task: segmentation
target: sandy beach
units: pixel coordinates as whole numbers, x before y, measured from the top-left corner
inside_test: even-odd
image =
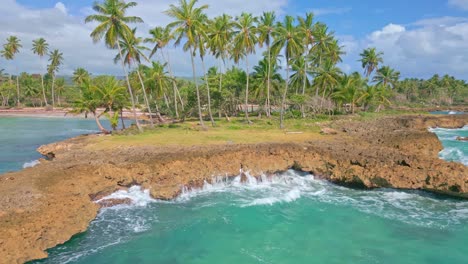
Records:
[[[36,108],[30,107],[26,107],[24,108],[18,108],[0,109],[0,117],[30,117],[53,118],[85,118],[85,114],[70,114],[71,108],[57,108],[53,110],[46,110],[45,108],[37,107]],[[133,118],[133,113],[129,111],[124,111],[123,114],[124,118]],[[144,114],[139,110],[137,110],[137,114],[141,119]],[[92,118],[92,114],[88,114],[88,118]],[[99,109],[98,112],[104,111],[104,109]]]

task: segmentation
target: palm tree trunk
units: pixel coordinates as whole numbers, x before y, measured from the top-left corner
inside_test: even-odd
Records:
[[[222,63],[224,61],[221,56],[219,59],[219,68],[220,66],[219,75],[220,75],[219,80],[219,92],[220,100],[219,104],[218,115],[221,120],[222,116],[221,103],[222,83],[222,78],[223,74]]]
[[[196,89],[197,100],[198,106],[198,111],[200,123],[203,129],[206,129],[206,126],[204,125],[201,108],[200,96],[198,84],[196,78],[196,70],[194,60],[193,48],[190,44],[190,51],[191,59],[193,74],[193,79]]]
[[[267,84],[267,92],[266,111],[266,115],[268,118],[271,117],[271,107],[270,102],[271,76],[271,51],[270,44],[267,45],[268,53],[268,65]]]
[[[161,52],[163,60],[167,62],[168,70],[169,70],[169,74],[172,80],[173,85],[174,97],[174,107],[176,118],[179,119],[178,105],[177,102],[177,96],[179,93],[176,81],[173,74],[171,65],[170,60],[169,54],[167,54],[167,59],[166,59],[163,51],[161,48]],[[184,108],[182,100],[179,94],[179,98],[181,102],[182,110],[183,112]]]
[[[120,116],[122,124],[122,129],[126,129],[124,120],[123,115],[123,109],[120,109]]]
[[[322,56],[320,54],[319,57],[319,65],[317,65],[317,68],[321,67]],[[317,86],[316,89],[316,94],[315,95],[316,97],[319,96],[319,88],[321,87]]]
[[[303,81],[302,94],[303,98],[305,96],[305,92],[307,80],[307,63],[305,59],[305,54],[304,57],[304,72]],[[305,108],[304,104],[301,104],[301,112],[302,118],[305,118]]]
[[[42,73],[41,75],[41,81],[43,96],[44,102],[47,107],[48,105],[48,104],[45,91],[44,80]]]
[[[102,114],[99,115],[99,116],[94,113],[95,120],[98,127],[101,132],[105,134],[110,134],[110,132],[103,127],[102,124],[101,124],[99,119]]]
[[[21,105],[20,100],[20,94],[19,79],[19,75],[16,76],[17,90],[17,107],[19,107]]]
[[[145,102],[150,116],[150,123],[152,128],[154,127],[153,116],[150,106],[148,98],[146,92],[145,86],[142,78],[140,72],[139,68],[137,68],[137,74],[139,78],[140,83],[143,91],[144,97]]]
[[[246,55],[246,86],[245,103],[245,117],[248,124],[249,124],[253,123],[249,120],[248,111],[248,105],[249,87],[249,66],[248,55]]]
[[[285,105],[286,99],[289,83],[289,60],[287,60],[286,77],[287,78],[286,82],[286,86],[283,94],[281,106],[280,123],[280,129],[284,129],[284,119]]]
[[[208,108],[209,117],[213,127],[217,126],[216,125],[214,120],[213,117],[211,109],[211,100],[209,83],[207,77],[205,65],[204,61],[203,56],[201,56],[202,66],[202,68],[204,75],[205,82],[207,90]]]
[[[157,99],[156,97],[155,102],[156,114],[158,118],[158,120],[160,123],[164,123],[165,121],[165,119],[161,116],[160,111],[158,105]],[[159,81],[159,87],[163,87],[162,82],[162,81],[159,77],[158,83]],[[164,95],[165,97],[165,94]]]
[[[326,86],[324,86],[323,89],[323,91],[321,103],[321,109],[323,107],[323,103],[325,99],[326,91]]]
[[[135,102],[135,98],[134,98],[132,89],[130,85],[129,77],[127,71],[125,67],[124,60],[122,59],[121,61],[122,67],[124,71],[126,79],[127,85],[131,100],[133,113],[137,128],[141,133],[143,130],[139,123],[137,116]],[[117,41],[117,45],[119,52],[120,58],[123,58],[122,52],[121,47],[119,41]]]
[[[55,106],[55,86],[54,88],[55,84],[55,75],[56,74],[52,73],[52,84],[51,88],[52,98],[52,110],[54,110]]]
[[[178,89],[176,89],[177,95],[181,105],[182,111],[184,111],[184,104],[182,98]]]
[[[166,107],[169,109],[170,109],[170,106],[167,94],[166,93],[165,91],[163,94],[163,95]]]

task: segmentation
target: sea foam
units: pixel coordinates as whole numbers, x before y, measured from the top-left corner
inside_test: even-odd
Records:
[[[40,161],[38,160],[32,160],[34,161],[26,162],[23,164],[23,169],[27,168],[31,168],[36,166],[36,165],[40,164]]]
[[[132,205],[142,207],[146,206],[150,203],[157,201],[151,197],[149,191],[150,190],[145,190],[143,189],[139,186],[133,186],[127,190],[120,190],[109,195],[95,202],[98,203],[105,200],[115,199],[120,200],[129,199],[132,201]]]

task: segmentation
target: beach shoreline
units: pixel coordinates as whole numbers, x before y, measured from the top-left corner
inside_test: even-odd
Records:
[[[39,108],[38,107],[32,108],[18,108],[4,109],[0,109],[0,117],[19,117],[42,118],[86,118],[85,113],[79,114],[70,113],[72,110],[72,108],[57,108],[53,110],[47,110],[43,107]],[[133,112],[127,110],[123,112],[123,119],[133,119]],[[141,119],[146,119],[145,113],[139,110],[138,109],[137,116]],[[98,113],[104,111],[104,109],[98,109]],[[88,114],[88,118],[93,118],[92,114]]]

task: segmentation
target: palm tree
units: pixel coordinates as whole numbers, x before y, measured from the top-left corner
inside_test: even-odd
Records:
[[[360,54],[361,58],[359,61],[362,63],[362,68],[364,68],[364,72],[366,76],[367,77],[368,77],[373,73],[375,69],[378,69],[378,65],[383,62],[383,57],[382,59],[383,54],[382,52],[378,52],[377,53],[376,48],[370,48],[366,49]]]
[[[55,92],[57,99],[58,106],[61,106],[61,102],[60,98],[62,94],[63,95],[64,92],[66,87],[65,86],[65,79],[63,78],[58,78],[55,83]]]
[[[175,80],[171,77],[167,76],[166,68],[167,64],[162,64],[158,62],[152,62],[152,67],[146,68],[144,72],[145,80],[146,87],[147,87],[156,95],[156,99],[164,95],[166,91]],[[156,101],[156,108],[159,113],[159,110]]]
[[[74,114],[80,114],[84,113],[86,118],[89,113],[93,114],[97,125],[100,131],[106,134],[111,133],[103,127],[100,121],[100,117],[104,115],[110,117],[112,126],[115,130],[116,125],[115,120],[117,119],[119,111],[126,100],[125,92],[126,88],[121,82],[114,77],[107,77],[100,77],[93,80],[86,78],[80,86],[81,94],[80,99],[73,103],[73,108],[70,112]],[[104,109],[103,113],[98,114],[97,111],[99,107],[103,107]],[[112,117],[108,113],[111,111],[115,112]]]
[[[313,45],[310,51],[313,53],[315,59],[314,63],[316,67],[320,66],[326,55],[330,45],[334,38],[334,33],[329,31],[327,26],[322,23],[318,22],[314,25],[312,33],[313,41]]]
[[[241,16],[236,19],[236,23],[234,25],[235,29],[234,45],[237,50],[245,55],[246,69],[247,76],[246,81],[245,106],[245,116],[248,123],[253,123],[249,120],[248,111],[249,82],[249,64],[248,55],[255,53],[255,46],[258,41],[257,33],[257,29],[255,25],[257,19],[248,13],[242,13]]]
[[[30,99],[34,107],[35,105],[35,98],[38,94],[39,92],[37,88],[37,84],[35,78],[31,77],[33,76],[28,74],[24,72],[20,74],[20,84],[22,88],[22,91],[24,98]]]
[[[19,39],[15,36],[11,36],[7,38],[7,43],[2,47],[5,48],[1,51],[1,55],[7,60],[13,60],[17,53],[19,53],[19,49],[23,47],[22,46]],[[20,95],[19,78],[19,74],[16,75],[17,89],[17,106],[20,106]],[[10,74],[10,78],[11,80],[11,76]]]
[[[299,24],[298,26],[298,30],[303,40],[303,53],[304,59],[308,54],[310,49],[314,42],[314,37],[313,33],[314,27],[313,19],[314,17],[313,13],[306,13],[305,19],[302,17],[298,17]],[[304,69],[298,72],[304,73],[302,80],[303,80],[302,87],[302,94],[304,97],[306,87],[308,80],[307,76],[308,70],[308,63],[304,60],[303,64]],[[305,112],[304,105],[301,105],[301,112],[303,119],[305,116]]]
[[[52,77],[52,84],[51,88],[52,94],[52,109],[56,108],[55,107],[55,89],[56,73],[58,72],[61,65],[63,61],[63,53],[56,49],[50,53],[49,56],[49,60],[50,64],[48,66],[48,72]]]
[[[80,86],[81,85],[87,80],[89,80],[90,76],[89,72],[83,68],[78,68],[74,71],[73,76],[73,81],[76,85]]]
[[[210,88],[207,76],[207,73],[204,60],[207,50],[206,52],[207,47],[209,44],[207,33],[207,29],[204,25],[204,27],[198,27],[196,32],[197,36],[197,47],[202,64],[202,66],[203,74],[206,86],[207,92],[208,109],[209,117],[213,127],[216,125],[214,120],[213,117],[211,109],[211,101]],[[206,25],[208,24],[208,18],[203,14],[200,19],[203,20],[201,24]]]
[[[284,48],[284,56],[286,60],[286,85],[283,94],[281,106],[280,123],[280,128],[283,129],[284,127],[284,116],[286,100],[290,78],[289,74],[291,59],[296,56],[300,54],[303,50],[303,46],[300,33],[294,25],[294,21],[295,19],[291,16],[286,16],[283,23],[278,23],[277,29],[274,33],[274,39],[273,48],[277,55]]]
[[[256,86],[254,92],[257,99],[267,97],[265,104],[265,112],[268,112],[268,105],[269,95],[272,91],[274,86],[272,81],[276,81],[278,83],[282,80],[281,75],[278,73],[279,67],[276,62],[270,63],[268,57],[264,57],[263,60],[259,61],[259,64],[253,68],[254,72],[252,76],[255,82]]]
[[[93,31],[90,35],[95,43],[99,42],[103,37],[106,45],[111,49],[118,48],[119,54],[122,58],[122,51],[119,40],[133,34],[127,23],[141,23],[144,21],[140,18],[135,16],[126,16],[127,10],[132,7],[134,7],[138,4],[135,2],[131,2],[127,3],[122,0],[104,0],[103,4],[96,2],[93,6],[93,10],[99,14],[96,14],[87,16],[84,23],[95,22],[100,23]],[[128,93],[129,91],[135,121],[139,131],[143,131],[138,121],[136,110],[135,101],[126,68],[123,59],[122,62],[122,67],[124,71],[127,83]]]
[[[367,107],[372,105],[373,106],[377,106],[375,112],[379,112],[385,105],[390,105],[391,103],[389,99],[391,95],[391,90],[386,87],[382,85],[371,85],[373,86],[369,86],[363,95],[363,99]]]
[[[340,46],[338,40],[334,39],[330,41],[328,46],[327,49],[326,56],[332,63],[336,64],[340,62],[342,62],[342,56],[346,54],[343,50],[343,46]]]
[[[400,76],[400,72],[396,71],[388,66],[384,66],[377,70],[377,73],[375,77],[374,75],[373,81],[377,83],[377,85],[382,85],[385,87],[391,86],[389,87],[394,88]]]
[[[366,80],[361,78],[361,75],[356,72],[350,75],[344,74],[340,79],[336,91],[332,94],[332,98],[336,100],[340,106],[344,103],[350,104],[351,109],[351,113],[354,114],[355,110],[356,104],[362,100],[365,96],[363,89],[366,85]]]
[[[122,39],[117,42],[120,44],[121,49],[120,53],[115,56],[114,62],[116,63],[124,58],[123,61],[124,65],[128,65],[129,69],[131,69],[132,63],[136,63],[136,72],[142,89],[145,102],[147,108],[150,116],[150,121],[151,127],[154,127],[153,116],[150,106],[143,80],[141,76],[140,67],[142,58],[149,62],[149,60],[142,51],[144,50],[148,50],[148,48],[144,46],[140,45],[142,41],[142,38],[136,36],[136,29],[135,27],[130,35],[124,35]],[[159,110],[157,110],[157,116],[160,122],[164,122],[164,120],[161,116]]]
[[[206,129],[203,120],[198,83],[196,79],[196,69],[194,60],[196,44],[197,44],[198,29],[204,27],[203,22],[203,11],[208,8],[208,5],[203,5],[199,7],[195,7],[195,4],[199,1],[195,0],[179,0],[179,6],[170,5],[170,9],[165,12],[166,14],[175,19],[176,20],[168,25],[169,28],[173,29],[173,33],[176,38],[175,46],[180,44],[183,38],[185,38],[186,42],[184,46],[184,50],[189,50],[191,58],[193,76],[193,80],[195,84],[197,97],[199,120],[203,129]]]
[[[322,104],[325,99],[326,93],[328,88],[331,92],[338,83],[342,73],[340,69],[330,60],[326,60],[321,67],[317,68],[315,75],[314,84],[317,88],[317,90],[321,88],[323,91],[322,100]]]
[[[270,100],[271,78],[270,74],[271,72],[271,47],[272,35],[275,29],[276,16],[274,12],[264,12],[260,19],[258,27],[259,34],[258,42],[261,48],[265,44],[267,48],[268,56],[268,66],[269,70],[267,72],[267,94],[266,109],[266,113],[267,117],[271,117],[271,104]]]
[[[170,27],[156,27],[150,30],[149,32],[151,36],[150,38],[146,38],[145,41],[147,43],[151,43],[156,44],[151,52],[150,58],[156,54],[158,50],[159,50],[163,59],[167,65],[169,72],[169,74],[172,79],[173,90],[175,115],[178,120],[179,116],[177,99],[178,97],[180,102],[183,112],[184,110],[184,104],[180,95],[177,85],[176,81],[173,74],[169,56],[168,52],[167,59],[163,50],[167,45],[174,37],[171,33]]]
[[[305,87],[310,86],[310,82],[308,74],[310,73],[306,66],[307,62],[304,56],[297,56],[293,61],[291,65],[292,71],[295,72],[291,75],[290,79],[290,83],[291,87],[296,88],[296,94],[298,93],[298,89],[302,86],[302,96],[305,96]],[[301,111],[303,111],[302,107],[301,106]]]
[[[33,45],[32,49],[33,53],[38,55],[40,58],[41,59],[47,54],[49,49],[49,45],[44,38],[38,38],[40,39],[33,40]],[[46,105],[47,106],[48,104],[45,91],[44,81],[43,74],[40,74],[41,78],[41,82],[42,88],[43,98]]]
[[[223,66],[225,66],[226,60],[228,54],[229,48],[229,44],[232,39],[233,35],[233,30],[234,22],[232,21],[232,17],[226,14],[220,15],[222,16],[215,17],[208,29],[208,36],[209,46],[213,55],[219,59],[219,66],[220,70],[219,79],[219,93],[221,94],[222,89],[223,77]],[[220,108],[218,112],[220,119],[222,114]]]
[[[433,99],[435,99],[436,94],[437,96],[439,85],[440,87],[440,76],[437,74],[436,74],[428,80],[427,81],[427,87],[429,94],[429,96]]]

